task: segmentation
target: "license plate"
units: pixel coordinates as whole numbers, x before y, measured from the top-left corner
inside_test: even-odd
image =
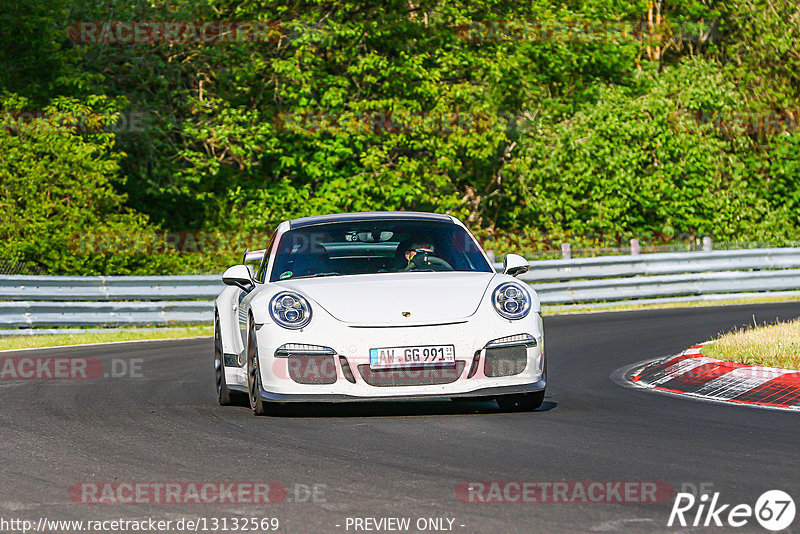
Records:
[[[453,345],[429,345],[423,346],[389,347],[370,349],[370,369],[386,369],[402,367],[431,366],[447,366],[455,364],[455,353]]]

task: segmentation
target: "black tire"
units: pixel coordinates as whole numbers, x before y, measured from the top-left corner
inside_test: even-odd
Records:
[[[545,391],[543,390],[538,392],[522,394],[506,395],[497,397],[496,400],[501,410],[507,412],[522,412],[535,410],[542,405],[544,399]]]
[[[260,393],[261,392],[260,373],[258,365],[255,325],[252,316],[249,319],[248,333],[247,354],[247,370],[248,382],[249,404],[255,415],[259,416],[266,415],[269,411],[270,406],[262,400]]]
[[[220,406],[227,406],[233,404],[230,391],[227,386],[225,375],[223,349],[219,319],[217,311],[215,309],[214,330],[214,354],[215,382],[218,400]]]

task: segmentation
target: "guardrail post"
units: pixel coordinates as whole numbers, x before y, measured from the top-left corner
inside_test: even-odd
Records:
[[[640,250],[639,241],[638,239],[631,239],[630,244],[630,254],[633,255],[638,255],[640,254]]]
[[[703,251],[706,252],[711,252],[713,249],[712,239],[710,236],[707,236],[703,237]]]
[[[571,247],[570,243],[562,243],[561,247],[562,253],[562,259],[571,259]]]

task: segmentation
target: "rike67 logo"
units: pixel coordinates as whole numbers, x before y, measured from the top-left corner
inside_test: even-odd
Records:
[[[773,531],[783,530],[790,526],[794,520],[796,511],[793,499],[786,492],[779,490],[771,490],[762,494],[757,500],[754,507],[747,504],[741,504],[733,505],[720,502],[720,493],[716,492],[711,495],[704,493],[698,497],[690,493],[677,493],[669,518],[668,526],[716,527],[727,526],[736,528],[748,525],[754,518],[763,528]]]

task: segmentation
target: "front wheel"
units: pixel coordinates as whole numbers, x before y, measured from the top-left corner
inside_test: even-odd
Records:
[[[215,382],[218,401],[219,405],[224,406],[234,405],[239,406],[243,406],[246,400],[246,395],[242,392],[231,390],[227,385],[225,371],[223,346],[221,334],[221,329],[218,315],[215,311],[214,334],[214,356]]]
[[[252,315],[249,322],[247,350],[247,365],[248,387],[250,406],[255,415],[261,416],[267,414],[267,407],[261,396],[260,370],[258,364],[258,354],[256,341],[255,326]]]
[[[507,395],[497,397],[496,400],[501,410],[508,412],[518,412],[531,411],[536,409],[542,405],[544,399],[545,391],[531,393]]]
[[[218,315],[215,310],[214,331],[214,353],[215,383],[219,405],[226,406],[232,404],[231,393],[227,386],[225,375],[223,348],[219,320]]]

